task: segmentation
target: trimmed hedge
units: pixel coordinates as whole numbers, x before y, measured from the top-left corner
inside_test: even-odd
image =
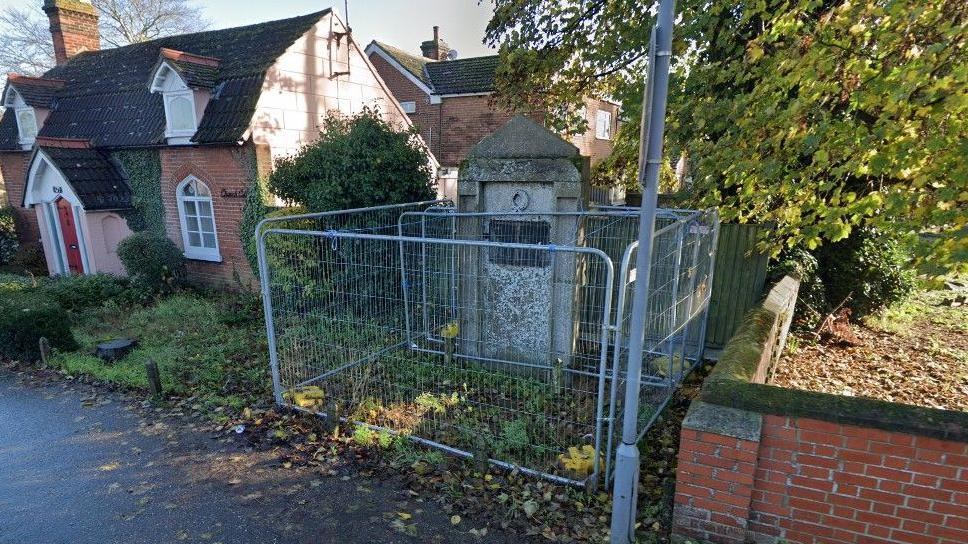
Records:
[[[726,345],[719,361],[703,385],[699,399],[705,402],[758,413],[794,417],[805,417],[820,420],[915,434],[948,440],[968,441],[968,413],[915,406],[859,397],[853,397],[785,388],[753,381],[755,377],[763,375],[766,369],[762,368],[769,361],[762,356],[770,347],[772,333],[781,315],[766,307],[757,307],[748,314],[734,336]]]
[[[40,337],[46,337],[52,347],[64,350],[77,349],[77,344],[71,332],[69,312],[59,305],[51,298],[42,293],[25,288],[21,289],[10,288],[3,290],[0,300],[0,356],[13,360],[34,361],[40,357],[39,343]]]
[[[170,292],[184,282],[186,275],[185,259],[180,249],[166,236],[143,232],[138,232],[125,239],[118,245],[117,252],[120,259],[132,281],[145,286],[153,292]]]

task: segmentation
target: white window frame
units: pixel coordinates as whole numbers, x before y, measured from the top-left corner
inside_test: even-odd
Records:
[[[38,123],[35,109],[27,104],[15,88],[9,87],[3,101],[4,107],[13,109],[15,119],[18,129],[18,142],[24,149],[28,149],[33,146],[40,129]],[[20,117],[25,112],[29,113],[34,123],[35,133],[31,136],[25,136]]]
[[[36,112],[33,107],[28,106],[24,107],[19,107],[14,109],[18,127],[18,142],[25,148],[29,148],[34,144],[40,127],[38,126]],[[28,113],[33,120],[34,128],[35,130],[33,135],[27,137],[24,133],[23,126],[21,123],[21,115],[24,113]]]
[[[602,140],[612,140],[612,115],[609,111],[598,109],[596,115],[596,138]]]
[[[166,127],[165,136],[169,144],[176,145],[187,145],[191,144],[190,138],[198,131],[198,114],[196,110],[195,92],[185,84],[180,75],[166,63],[161,63],[153,76],[149,92],[162,94],[166,121]],[[170,102],[180,98],[187,99],[191,107],[191,124],[192,128],[176,130],[172,128],[172,116],[170,110]]]
[[[195,107],[194,93],[191,89],[186,91],[170,92],[163,93],[166,118],[166,138],[189,138],[194,135],[197,130],[198,125]],[[192,128],[176,130],[172,128],[172,117],[170,113],[170,104],[173,100],[183,98],[187,100],[191,107],[191,124]]]
[[[178,212],[183,244],[183,251],[186,258],[190,259],[217,262],[222,262],[220,254],[216,220],[214,210],[214,199],[210,187],[196,177],[190,175],[176,186],[176,196]],[[196,218],[198,215],[198,202],[208,202],[212,215],[212,231],[215,241],[215,248],[210,248],[191,245],[185,207],[185,202],[194,202],[196,206]],[[183,195],[183,188],[192,182],[205,187],[209,192],[209,196],[197,196],[191,197]]]
[[[411,114],[416,113],[416,101],[404,101],[400,103],[401,107],[404,113]]]

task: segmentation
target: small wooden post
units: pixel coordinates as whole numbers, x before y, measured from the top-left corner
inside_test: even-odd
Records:
[[[150,392],[154,398],[161,398],[163,393],[162,388],[159,370],[156,362],[150,359],[148,359],[145,364],[146,373]]]
[[[41,337],[39,340],[39,347],[40,357],[42,362],[44,366],[48,365],[50,353],[50,343],[46,337]]]

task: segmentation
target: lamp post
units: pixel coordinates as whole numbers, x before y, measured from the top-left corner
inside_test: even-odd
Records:
[[[639,241],[636,260],[636,283],[634,289],[629,341],[624,411],[621,443],[617,450],[611,528],[611,543],[616,544],[633,543],[637,504],[637,488],[639,477],[640,455],[637,445],[638,427],[639,392],[642,368],[642,358],[647,309],[653,236],[656,212],[660,166],[662,159],[675,7],[675,0],[661,0],[657,20],[651,35],[647,78],[643,101],[642,123],[640,135],[639,178],[643,194],[640,212]]]

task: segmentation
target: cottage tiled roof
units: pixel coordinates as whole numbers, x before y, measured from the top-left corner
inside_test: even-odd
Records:
[[[7,108],[0,120],[0,150],[16,149],[20,149],[18,142],[19,135],[15,117],[15,113],[12,108]]]
[[[16,74],[8,74],[7,86],[13,86],[27,104],[34,107],[50,108],[55,94],[59,89],[63,87],[65,82],[61,80],[31,77],[24,76]]]
[[[403,50],[388,44],[377,41],[373,42],[402,66],[412,75],[428,85],[431,83],[429,78],[424,70],[424,66],[432,61],[425,57],[411,54]]]
[[[396,47],[374,40],[375,45],[380,48],[411,74],[432,89],[433,93],[442,95],[451,94],[483,93],[494,91],[494,83],[499,57],[495,55],[472,57],[462,59],[438,61],[409,53]]]
[[[59,141],[54,139],[39,139],[38,144],[40,149],[66,178],[81,201],[85,210],[121,209],[130,208],[132,204],[132,192],[121,168],[111,157],[107,151],[75,144],[78,140]]]
[[[190,54],[162,47],[160,56],[168,62],[181,76],[185,81],[186,85],[193,88],[204,88],[211,89],[216,85],[218,78],[218,59]]]
[[[428,62],[425,68],[432,83],[435,93],[440,95],[490,92],[494,90],[495,73],[498,66],[498,55],[471,57],[462,59],[433,62]]]
[[[193,140],[200,143],[234,143],[240,139],[250,123],[266,71],[283,52],[330,10],[303,16],[242,27],[173,36],[117,48],[80,53],[66,63],[47,72],[45,78],[65,80],[65,86],[57,91],[52,109],[40,132],[41,137],[89,139],[94,147],[132,147],[157,145],[165,143],[165,123],[162,96],[149,93],[148,80],[163,48],[218,59],[217,74],[201,73],[191,76],[203,79],[213,77],[213,93]],[[0,126],[0,149],[18,149],[15,130],[11,141],[8,126],[12,112],[6,112]]]

